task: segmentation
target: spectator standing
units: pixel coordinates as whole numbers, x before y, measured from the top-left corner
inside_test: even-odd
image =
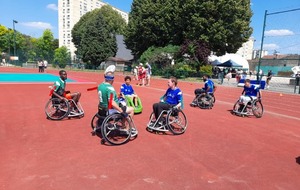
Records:
[[[224,69],[219,68],[218,73],[218,80],[219,82],[218,81],[219,84],[223,84],[224,76]]]
[[[138,82],[138,66],[135,66],[133,70],[134,80],[137,80]]]
[[[146,83],[145,81],[146,86],[150,86],[150,81],[152,73],[152,69],[150,64],[147,62],[146,65]]]
[[[266,79],[267,87],[265,88],[269,89],[269,85],[272,77],[273,75],[272,71],[270,70],[269,69],[267,76],[267,81]]]
[[[140,63],[138,69],[138,78],[139,84],[140,86],[144,86],[145,84],[146,72],[145,68],[144,68],[142,63]]]
[[[45,61],[44,59],[43,64],[44,69],[43,69],[45,73],[47,71],[47,67],[48,63],[46,59]]]
[[[231,78],[232,78],[232,74],[230,70],[229,70],[225,77],[228,81],[228,84]]]
[[[41,73],[43,72],[43,61],[42,60],[38,60],[37,65],[38,63],[38,67],[39,71],[38,69],[39,73]]]

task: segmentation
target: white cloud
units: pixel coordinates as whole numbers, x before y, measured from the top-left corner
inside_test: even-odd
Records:
[[[56,4],[48,4],[47,7],[48,9],[56,11],[58,10],[58,8]]]
[[[42,29],[53,29],[53,26],[51,24],[42,22],[25,22],[20,24],[22,24],[22,25],[33,28]]]
[[[294,35],[294,32],[291,31],[286,29],[282,29],[280,30],[270,30],[265,32],[265,36],[281,36]]]
[[[274,50],[279,49],[279,46],[276,44],[264,44],[263,46],[265,50]]]

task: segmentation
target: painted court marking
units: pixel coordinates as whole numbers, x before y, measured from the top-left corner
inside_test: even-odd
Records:
[[[0,73],[0,84],[52,84],[56,81],[58,80],[59,76],[47,73],[39,73],[41,74],[33,73]],[[70,84],[95,84],[95,82],[83,81],[72,79],[67,79],[67,81],[66,82]]]

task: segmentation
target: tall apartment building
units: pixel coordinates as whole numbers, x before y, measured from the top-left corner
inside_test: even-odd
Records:
[[[97,8],[101,8],[103,6],[108,4],[103,2],[99,0],[58,0],[58,24],[59,43],[59,47],[64,46],[66,46],[71,53],[72,60],[76,58],[75,53],[76,48],[72,42],[72,38],[71,33],[73,27],[80,19],[84,14]],[[111,7],[115,10],[124,18],[127,23],[128,23],[128,13],[125,12],[118,9],[114,7]]]
[[[253,57],[254,41],[255,41],[253,37],[250,37],[248,41],[244,43],[243,44],[241,48],[239,48],[236,54],[240,55],[246,59],[249,60],[251,60]]]

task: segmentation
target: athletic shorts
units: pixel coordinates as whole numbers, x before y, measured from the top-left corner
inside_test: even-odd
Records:
[[[70,93],[66,94],[65,93],[65,98],[69,99],[68,100],[72,99],[72,97]]]

